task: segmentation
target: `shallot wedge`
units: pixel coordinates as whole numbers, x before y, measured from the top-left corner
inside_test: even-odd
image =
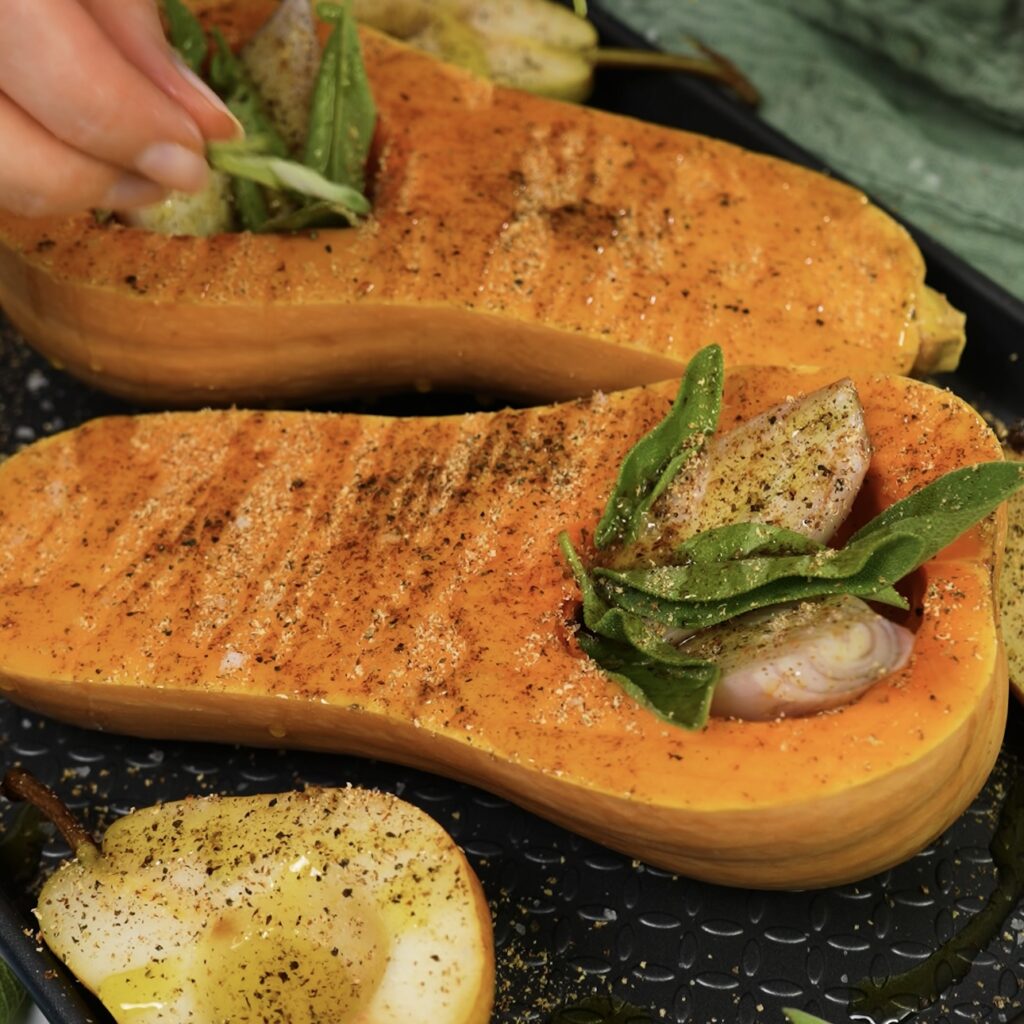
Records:
[[[758,611],[711,628],[686,639],[680,644],[687,653],[715,660],[723,671],[714,691],[711,715],[755,721],[806,715],[847,704],[865,692],[876,680],[907,665],[914,641],[912,632],[875,612],[862,600],[849,596],[837,596]]]
[[[658,564],[681,542],[708,528],[744,522],[755,522],[785,527],[824,543],[847,516],[866,473],[872,453],[856,388],[847,378],[802,397],[788,399],[712,440],[703,450],[686,464],[651,510],[649,537],[641,542],[641,560]]]
[[[321,55],[312,3],[308,0],[284,0],[275,13],[248,43],[242,52],[242,61],[256,85],[269,117],[292,153],[301,153],[307,136],[311,102]]]

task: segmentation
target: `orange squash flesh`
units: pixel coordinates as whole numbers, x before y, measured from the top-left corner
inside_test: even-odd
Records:
[[[912,662],[844,710],[807,718],[760,723],[714,720],[699,733],[669,726],[632,702],[575,648],[571,623],[578,596],[556,545],[557,531],[593,529],[624,452],[665,412],[675,387],[666,383],[549,408],[418,420],[315,414],[224,411],[99,420],[27,448],[0,467],[0,687],[12,701],[81,725],[145,735],[353,752],[433,770],[481,785],[575,830],[659,866],[715,882],[756,887],[824,886],[869,875],[910,856],[952,822],[981,786],[997,755],[1005,720],[1008,682],[994,617],[993,572],[1003,523],[997,516],[977,526],[921,569],[912,581],[916,643]],[[951,394],[906,379],[874,376],[858,382],[876,452],[855,516],[863,518],[953,467],[999,457],[999,446],[980,418]],[[765,368],[734,371],[728,377],[723,429],[786,396],[828,383],[828,373]]]
[[[88,216],[32,221],[0,213],[0,304],[32,345],[77,376],[116,395],[157,405],[280,400],[423,387],[490,390],[548,400],[677,377],[691,354],[712,340],[722,345],[728,362],[828,365],[865,372],[908,372],[924,347],[938,352],[948,339],[932,336],[947,306],[923,287],[923,258],[902,227],[848,186],[788,163],[707,138],[499,88],[367,30],[363,47],[380,114],[373,217],[357,229],[298,236],[221,235],[208,239],[167,237],[117,225],[99,226]],[[266,0],[231,2],[197,2],[235,43],[250,36],[274,6]]]

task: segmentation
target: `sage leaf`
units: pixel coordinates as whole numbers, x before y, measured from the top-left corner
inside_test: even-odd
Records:
[[[713,662],[692,658],[685,664],[667,661],[644,652],[628,644],[616,642],[582,631],[576,636],[581,649],[596,662],[607,675],[621,686],[629,696],[664,720],[690,730],[702,728],[707,722],[714,688],[721,672]]]
[[[268,154],[244,152],[235,144],[213,144],[208,145],[208,158],[212,166],[237,178],[254,182],[272,190],[284,190],[320,201],[329,210],[354,223],[360,215],[370,212],[370,206],[365,197],[350,187],[327,180],[311,169],[299,163]]]
[[[712,563],[757,556],[810,554],[823,549],[823,545],[812,538],[784,527],[758,523],[739,523],[708,529],[685,540],[676,548],[675,555],[677,562]]]
[[[349,225],[353,223],[351,215],[340,214],[333,203],[322,200],[308,201],[302,205],[269,217],[259,227],[252,230],[264,233],[296,232],[316,228]]]
[[[210,64],[210,79],[213,86],[245,130],[247,140],[241,145],[259,146],[261,152],[283,158],[287,153],[286,144],[267,113],[258,89],[241,60],[232,50],[219,30],[214,30],[214,51]],[[252,231],[262,230],[270,217],[272,206],[259,183],[245,176],[232,175],[232,188],[236,211],[243,228]],[[222,144],[220,152],[224,153],[230,144]]]
[[[609,500],[595,534],[595,543],[601,549],[615,542],[627,544],[636,541],[646,523],[648,513],[655,500],[662,494],[682,467],[703,445],[716,428],[720,412],[724,380],[723,356],[719,345],[710,345],[700,350],[691,360],[681,381],[678,393],[667,416],[636,444],[625,457]]]
[[[333,22],[334,26],[323,52],[311,103],[309,127],[303,162],[323,177],[361,193],[365,190],[365,171],[376,124],[377,112],[363,62],[356,21],[343,6],[332,4],[320,4],[316,11],[323,20]]]
[[[588,628],[598,632],[597,626],[601,619],[610,609],[609,605],[601,598],[579,555],[575,550],[567,533],[563,531],[558,538],[559,545],[577,584],[581,590],[583,601],[583,611],[584,621]]]
[[[769,604],[832,593],[851,593],[856,596],[869,597],[886,589],[918,566],[926,558],[924,541],[911,532],[890,532],[868,538],[839,550],[824,548],[812,554],[798,555],[760,556],[623,570],[599,567],[593,570],[598,577],[668,602],[697,605],[726,601],[759,593],[780,593],[778,600],[767,600]]]
[[[990,462],[962,468],[948,473],[886,509],[858,531],[851,539],[851,544],[895,528],[902,524],[918,532],[925,546],[924,560],[930,558],[983,518],[990,514],[1024,484],[1024,464],[1012,462]]]
[[[261,151],[279,157],[287,157],[287,146],[268,114],[258,89],[240,58],[234,53],[219,29],[215,29],[213,34],[214,50],[210,63],[209,74],[211,84],[244,128],[249,145],[253,145],[253,137],[259,137]],[[225,145],[240,145],[229,143]]]
[[[325,178],[307,166],[291,161],[271,158],[270,164],[282,187],[306,196],[336,205],[342,209],[357,214],[367,214],[370,210],[370,204],[364,195],[354,188]]]
[[[598,590],[602,600],[629,613],[649,616],[663,624],[683,628],[701,628],[760,607],[833,594],[848,594],[904,608],[906,604],[891,587],[992,511],[1024,483],[1024,465],[996,461],[953,471],[887,509],[855,534],[842,549],[821,548],[809,554],[714,559],[705,557],[733,535],[734,527],[719,527],[695,536],[680,549],[699,552],[703,558],[683,564],[624,570],[596,567],[595,576],[609,584]]]
[[[689,729],[701,728],[707,722],[713,690],[721,672],[712,662],[687,655],[665,640],[661,630],[639,617],[609,606],[599,595],[567,535],[563,532],[558,540],[583,594],[583,626],[577,634],[578,646],[634,699],[665,720]]]
[[[194,73],[199,74],[208,51],[208,41],[201,24],[191,10],[180,0],[165,0],[164,5],[169,31],[169,36],[171,44],[181,57],[184,62]]]

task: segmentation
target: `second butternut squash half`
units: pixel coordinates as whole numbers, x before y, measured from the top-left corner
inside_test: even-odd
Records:
[[[624,453],[665,412],[674,385],[662,384],[547,408],[418,420],[299,413],[224,411],[99,420],[27,448],[0,467],[0,688],[10,700],[83,726],[146,735],[342,751],[389,759],[470,780],[621,851],[696,878],[753,887],[818,887],[866,876],[910,856],[952,822],[979,790],[1000,748],[1007,702],[1006,666],[997,630],[992,581],[1006,521],[995,515],[972,529],[914,574],[907,623],[917,633],[911,662],[838,712],[764,722],[713,719],[699,732],[673,727],[634,702],[581,653],[573,637],[579,594],[556,543],[563,528],[578,541],[597,521]],[[902,378],[874,376],[856,380],[875,454],[852,515],[862,520],[950,469],[1000,457],[998,443],[980,418],[951,394]],[[829,373],[755,367],[727,375],[722,427],[830,381]]]

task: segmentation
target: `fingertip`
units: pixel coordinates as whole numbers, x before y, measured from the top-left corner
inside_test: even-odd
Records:
[[[209,169],[204,157],[189,148],[170,142],[157,142],[146,147],[135,160],[135,168],[141,175],[163,187],[190,192],[198,192],[207,184]]]
[[[177,76],[178,82],[159,83],[171,97],[178,101],[185,108],[197,125],[205,138],[228,140],[244,137],[244,128],[224,102],[184,61],[178,53],[172,50],[171,57],[174,72]]]

